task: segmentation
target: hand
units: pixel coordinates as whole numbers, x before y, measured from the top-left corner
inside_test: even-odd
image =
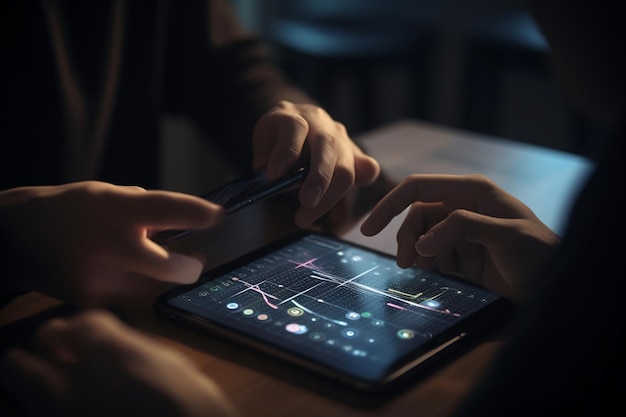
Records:
[[[12,394],[29,415],[78,417],[87,416],[180,416],[185,417],[236,416],[234,409],[217,385],[190,362],[173,350],[130,328],[108,312],[95,310],[83,312],[67,319],[53,319],[40,328],[36,336],[37,354],[17,349],[8,350],[0,363],[0,379],[4,388]]]
[[[336,204],[353,185],[368,185],[375,181],[379,174],[380,168],[376,160],[364,153],[349,137],[344,126],[330,117],[328,113],[318,106],[307,104],[296,104],[282,100],[260,118],[255,128],[253,140],[254,159],[252,165],[256,168],[267,166],[269,178],[277,178],[293,166],[304,151],[309,152],[310,162],[310,171],[299,191],[299,199],[301,206],[296,213],[295,222],[300,227],[307,227],[326,213]]]
[[[223,208],[199,198],[183,194],[164,191],[147,191],[138,187],[117,186],[101,182],[89,181],[56,186],[26,187],[17,188],[0,193],[0,226],[17,256],[13,261],[18,275],[1,284],[8,289],[19,291],[39,291],[78,306],[107,306],[115,300],[140,292],[154,280],[184,284],[194,282],[202,271],[204,260],[199,254],[191,256],[173,252],[153,242],[149,236],[162,229],[207,228],[217,223],[223,215]]]
[[[400,267],[408,267],[415,263],[424,270],[435,265],[444,273],[460,275],[518,303],[522,303],[534,279],[560,242],[559,237],[538,219],[528,207],[482,175],[410,175],[378,203],[362,225],[361,230],[364,235],[370,236],[379,232],[397,215],[410,206],[409,211],[397,234],[398,249],[397,262]]]

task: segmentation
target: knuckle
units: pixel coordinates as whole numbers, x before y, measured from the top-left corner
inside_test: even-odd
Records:
[[[420,174],[409,174],[404,178],[400,181],[400,185],[404,187],[405,186],[409,186],[413,184],[418,182],[420,178]]]
[[[346,126],[342,123],[337,121],[333,122],[335,123],[336,131],[338,132],[340,136],[348,136],[348,132]]]
[[[104,310],[87,310],[77,317],[74,323],[74,330],[81,333],[87,338],[93,340],[98,340],[104,337],[106,330],[115,323],[114,317],[111,313]]]
[[[321,167],[314,171],[315,178],[317,181],[325,184],[329,184],[332,180],[332,176],[327,172],[327,170],[322,167]]]
[[[494,189],[495,183],[488,177],[483,174],[469,174],[467,177],[468,181],[480,192],[486,192]]]
[[[316,142],[320,142],[329,147],[334,151],[338,151],[339,147],[339,140],[336,135],[325,132],[321,132],[317,134],[313,138]]]
[[[307,121],[302,115],[298,114],[296,115],[291,115],[289,121],[293,126],[296,130],[304,129],[308,130],[309,126],[308,122]]]
[[[338,165],[335,170],[334,176],[339,184],[345,187],[352,186],[355,182],[355,175],[354,171],[343,165]]]
[[[292,108],[293,108],[293,103],[290,102],[286,100],[280,100],[273,106],[272,110],[275,111],[286,111]]]
[[[297,160],[299,158],[300,154],[300,149],[295,146],[297,145],[291,144],[286,147],[284,156],[288,162],[292,162]]]
[[[453,228],[457,228],[461,229],[465,225],[474,220],[475,220],[478,215],[477,213],[470,210],[464,209],[456,209],[449,214],[447,219],[447,223]]]

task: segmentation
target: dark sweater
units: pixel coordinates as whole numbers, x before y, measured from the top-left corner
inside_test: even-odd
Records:
[[[626,316],[623,309],[626,286],[624,261],[625,209],[621,192],[624,175],[624,162],[626,138],[622,132],[613,136],[597,161],[597,168],[577,199],[558,253],[554,261],[543,275],[534,297],[522,311],[518,322],[512,326],[510,339],[480,384],[456,416],[597,416],[621,408],[626,387]]]
[[[226,0],[145,1],[65,0],[57,2],[42,2],[38,0],[0,2],[1,57],[0,90],[4,105],[0,117],[0,190],[27,185],[54,185],[78,180],[93,179],[124,185],[138,185],[148,189],[160,187],[159,129],[164,115],[185,115],[194,122],[231,163],[243,170],[251,167],[252,129],[259,116],[280,99],[301,103],[312,102],[304,93],[290,86],[270,63],[259,40],[241,30]],[[31,262],[31,254],[18,253],[0,223],[0,277],[17,273],[22,262]],[[97,169],[87,176],[71,169],[69,148],[74,147],[79,160],[95,148],[91,141],[100,129],[103,147],[96,153]],[[64,82],[61,63],[64,55],[74,82],[80,92],[82,106],[72,107],[66,97],[72,97],[72,85]],[[107,82],[112,74],[115,81],[106,117],[102,117]],[[115,72],[108,64],[119,58],[119,67]],[[55,44],[55,24],[62,46]],[[2,298],[8,301],[12,295],[2,292]],[[45,7],[58,3],[58,9]],[[117,39],[113,28],[118,23]],[[82,153],[80,140],[86,144]],[[97,127],[100,119],[106,122]]]
[[[124,185],[138,185],[148,188],[159,187],[159,126],[164,114],[186,115],[204,130],[204,134],[238,166],[247,169],[251,161],[251,134],[254,123],[267,108],[282,98],[297,102],[311,102],[304,94],[289,86],[268,62],[262,45],[252,35],[240,34],[226,0],[204,1],[121,1],[116,9],[114,1],[61,0],[57,11],[42,6],[53,2],[23,1],[2,2],[0,13],[2,60],[0,83],[4,105],[0,117],[0,190],[23,185],[49,185],[84,179],[96,179]],[[79,141],[90,142],[98,129],[103,133],[101,152],[97,152],[98,169],[86,177],[69,171],[68,150],[79,112],[85,125],[78,127]],[[69,69],[84,98],[78,111],[66,104],[68,85],[63,83],[58,58],[67,55]],[[105,97],[107,77],[111,74],[111,55],[120,59],[110,109],[101,128],[97,126]],[[118,49],[111,52],[114,22],[120,23]],[[60,26],[61,49],[54,45],[54,21]],[[83,153],[78,147],[79,160],[92,148],[88,143]]]

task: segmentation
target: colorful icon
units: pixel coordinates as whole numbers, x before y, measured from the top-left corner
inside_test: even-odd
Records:
[[[439,301],[432,299],[431,300],[427,300],[424,302],[422,304],[428,307],[433,308],[439,308],[441,307],[441,303]]]
[[[322,341],[325,339],[325,335],[322,333],[316,332],[309,334],[309,338],[314,341]]]
[[[402,329],[397,332],[398,337],[402,339],[412,339],[415,335],[414,331],[413,331],[409,329]]]
[[[359,313],[355,312],[349,312],[344,316],[350,320],[357,320],[361,318],[361,316]]]
[[[285,326],[285,330],[291,333],[296,334],[302,334],[307,333],[308,329],[305,325],[301,325],[296,323],[290,323]]]
[[[292,307],[287,310],[287,314],[291,315],[289,316],[297,317],[301,316],[304,314],[304,310],[300,309],[302,308]]]
[[[355,349],[351,352],[353,356],[359,357],[363,357],[367,356],[367,353],[364,351],[359,349]]]
[[[347,338],[356,338],[358,335],[358,331],[354,329],[345,329],[342,331],[342,335]]]

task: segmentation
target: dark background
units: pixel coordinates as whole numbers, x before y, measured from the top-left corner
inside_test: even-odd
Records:
[[[309,92],[354,134],[403,117],[412,117],[444,125],[476,131],[581,154],[586,152],[585,136],[590,127],[567,103],[567,99],[554,81],[546,57],[549,48],[520,0],[232,0],[243,22],[269,42],[275,57],[291,79]],[[359,86],[359,80],[367,77],[367,81]]]
[[[354,138],[360,133],[406,117],[588,156],[597,129],[570,106],[564,92],[554,80],[548,60],[548,46],[520,0],[231,0],[242,22],[266,41],[272,57],[288,78],[304,89],[338,120],[344,123]],[[236,175],[194,131],[186,121],[173,119],[164,125],[164,167],[166,188],[201,194]]]

